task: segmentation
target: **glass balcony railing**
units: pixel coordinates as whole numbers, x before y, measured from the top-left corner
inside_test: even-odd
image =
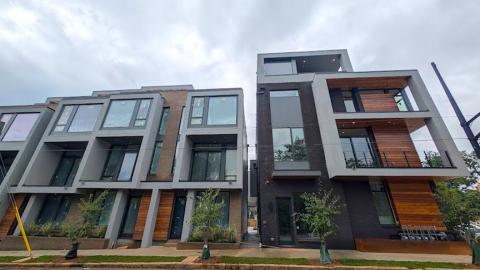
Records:
[[[444,152],[444,158],[437,152],[432,151],[424,152],[423,156],[419,156],[417,152],[413,151],[386,151],[378,152],[378,154],[373,154],[369,151],[343,151],[343,153],[347,168],[454,168],[447,151]]]

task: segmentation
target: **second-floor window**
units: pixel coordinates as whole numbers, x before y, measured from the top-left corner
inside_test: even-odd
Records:
[[[0,135],[3,136],[1,140],[7,142],[12,141],[25,141],[34,125],[40,113],[19,113],[17,114],[2,114],[0,120]]]
[[[276,128],[272,130],[274,158],[275,161],[303,161],[307,160],[305,142],[304,137],[303,128]]]
[[[111,148],[104,170],[102,176],[102,180],[107,181],[131,181],[134,170],[139,148],[139,145],[113,145]]]
[[[192,161],[191,177],[192,181],[223,181],[221,180],[229,181],[236,180],[237,173],[236,162],[236,145],[198,144],[194,146]]]
[[[50,185],[53,186],[71,186],[73,182],[79,166],[82,156],[83,152],[65,152],[62,157],[51,180]]]
[[[93,131],[102,105],[100,104],[86,104],[82,105],[64,105],[53,131],[56,132],[88,132]]]
[[[151,103],[151,99],[139,99],[137,100],[115,100],[111,101],[105,120],[103,124],[103,128],[121,128],[144,127],[146,123]]]
[[[190,122],[190,126],[206,126],[237,125],[237,96],[211,96],[209,97],[193,97],[192,100]]]
[[[355,129],[340,129],[339,131],[340,139],[344,157],[348,168],[361,167],[377,167],[377,161],[375,149],[373,142],[369,133],[367,129],[363,128],[357,128]]]

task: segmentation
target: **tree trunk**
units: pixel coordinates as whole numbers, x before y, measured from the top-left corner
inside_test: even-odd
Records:
[[[320,251],[320,262],[323,264],[331,264],[332,262],[332,260],[328,251],[328,249],[326,243],[327,242],[321,242]]]

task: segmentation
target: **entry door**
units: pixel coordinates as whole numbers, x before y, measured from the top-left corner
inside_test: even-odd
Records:
[[[175,199],[174,207],[171,225],[170,234],[170,239],[180,239],[181,237],[183,225],[185,210],[186,200],[186,196],[177,196]]]
[[[292,234],[293,224],[291,208],[291,198],[276,198],[277,215],[278,237],[278,241],[280,245],[290,245],[294,243]]]

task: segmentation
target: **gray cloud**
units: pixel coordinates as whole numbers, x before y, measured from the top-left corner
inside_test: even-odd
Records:
[[[460,148],[465,149],[468,145],[443,92],[428,63],[435,60],[466,115],[472,115],[479,111],[477,104],[480,100],[478,88],[480,65],[480,37],[478,33],[480,25],[480,2],[475,0],[458,2],[442,0],[434,1],[284,1],[145,1],[113,1],[4,1],[0,3],[0,105],[40,102],[49,96],[88,95],[92,90],[132,88],[147,85],[184,84],[191,83],[197,88],[220,87],[243,87],[245,92],[247,124],[250,144],[255,143],[255,91],[256,53],[347,48],[356,70],[419,69],[431,93]]]

